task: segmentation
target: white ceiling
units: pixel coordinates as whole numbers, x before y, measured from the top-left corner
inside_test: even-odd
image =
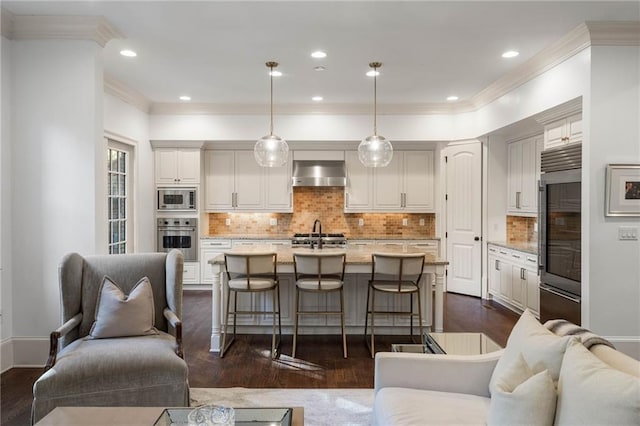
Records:
[[[104,50],[105,73],[141,93],[153,103],[176,103],[179,95],[188,94],[194,103],[265,105],[269,98],[269,77],[264,63],[268,60],[278,60],[283,76],[274,79],[274,104],[311,104],[311,96],[322,95],[326,104],[371,104],[373,96],[372,79],[365,76],[370,61],[383,62],[378,84],[378,104],[421,104],[446,103],[445,97],[455,94],[465,101],[585,21],[640,20],[640,3],[636,1],[616,2],[572,1],[568,2],[396,1],[254,1],[83,1],[61,2],[2,1],[2,7],[16,14],[55,15],[102,15],[128,38],[109,41]],[[520,50],[520,56],[512,60],[501,59],[501,52],[510,49]],[[138,52],[137,58],[125,58],[118,53],[122,48],[130,48]],[[318,48],[328,53],[326,59],[312,59],[309,54]],[[313,71],[316,65],[326,66],[325,72]]]

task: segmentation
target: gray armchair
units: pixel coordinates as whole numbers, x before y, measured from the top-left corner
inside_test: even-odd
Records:
[[[188,372],[182,349],[182,277],[184,260],[181,251],[173,250],[168,253],[82,256],[76,253],[65,255],[59,268],[59,279],[61,295],[62,326],[51,333],[49,358],[43,374],[33,385],[32,423],[36,422],[57,406],[189,406]],[[89,337],[95,317],[101,283],[106,274],[127,294],[143,276],[148,276],[152,288],[155,311],[154,325],[159,334],[137,336],[93,339]]]

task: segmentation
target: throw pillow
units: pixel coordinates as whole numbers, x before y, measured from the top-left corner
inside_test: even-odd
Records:
[[[570,336],[560,337],[545,328],[534,316],[529,310],[525,310],[514,327],[508,339],[506,347],[495,368],[490,381],[489,390],[492,395],[496,381],[505,374],[507,368],[514,363],[517,357],[521,354],[527,364],[535,374],[548,369],[554,382],[557,383],[564,354],[568,342],[573,338]]]
[[[508,366],[503,376],[497,380],[494,391],[492,395],[487,418],[487,425],[491,426],[496,425],[553,425],[556,406],[556,389],[550,374],[547,370],[534,374],[520,353],[513,364]]]
[[[564,357],[558,387],[558,401],[555,425],[638,425],[640,421],[640,378],[624,373],[608,365],[599,359],[578,342],[572,342],[569,346]]]
[[[105,275],[101,284],[98,297],[95,319],[90,332],[90,338],[105,338],[159,334],[154,326],[155,310],[151,284],[148,278],[144,277],[137,282],[127,297],[117,284]]]

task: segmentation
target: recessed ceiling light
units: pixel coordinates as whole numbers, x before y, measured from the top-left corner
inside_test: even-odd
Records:
[[[275,70],[271,71],[270,70],[270,75],[274,77],[278,77],[282,76],[282,72]]]
[[[366,75],[370,77],[378,76],[380,73],[379,71],[371,70],[366,73]]]
[[[190,96],[182,95],[184,96],[180,96],[179,99],[183,101],[190,101],[191,99],[191,97]]]
[[[317,71],[325,71],[326,69],[326,67],[322,66],[318,66],[314,67],[314,70]]]
[[[131,57],[136,57],[137,55],[137,53],[132,50],[126,49],[122,50],[121,49],[120,53],[122,56]]]
[[[450,96],[449,96],[445,99],[448,101],[455,101],[459,99],[459,97],[454,95]]]
[[[325,52],[321,51],[315,51],[310,55],[314,58],[324,58],[328,55]]]
[[[312,99],[314,101],[322,101],[323,99],[323,97],[321,96],[313,96]]]
[[[519,52],[514,50],[510,50],[503,53],[502,56],[504,58],[513,58],[519,55]]]

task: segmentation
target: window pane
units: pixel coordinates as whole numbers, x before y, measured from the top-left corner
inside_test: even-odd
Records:
[[[119,209],[120,213],[119,218],[122,219],[126,219],[126,198],[120,198],[119,201],[120,206]]]
[[[119,175],[119,191],[118,195],[125,196],[126,194],[126,182],[125,175],[121,174],[123,175]]]
[[[115,171],[117,170],[117,163],[118,155],[118,151],[114,150],[110,150],[110,156],[111,158],[110,169],[108,170]]]
[[[110,189],[109,194],[111,195],[115,195],[117,190],[117,175],[110,174],[111,179],[110,184]]]
[[[126,153],[121,151],[118,154],[119,162],[119,166],[118,171],[121,173],[125,173],[126,171]]]
[[[120,241],[125,241],[126,239],[126,222],[124,221],[120,221]]]

